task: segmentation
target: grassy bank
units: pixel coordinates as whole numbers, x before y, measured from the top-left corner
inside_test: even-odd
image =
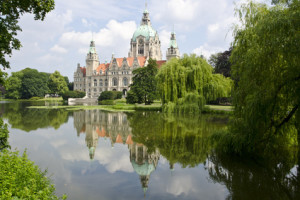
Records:
[[[69,105],[55,106],[31,106],[27,108],[36,109],[64,109],[73,111],[80,110],[94,110],[96,109],[108,111],[115,111],[132,112],[136,110],[158,111],[161,111],[161,104],[157,103],[151,104],[153,105],[134,104],[127,104],[121,101],[117,101],[115,105],[86,105],[88,106],[81,105],[67,106]]]
[[[94,110],[96,109],[108,111],[121,111],[132,112],[137,110],[140,111],[162,111],[162,106],[160,101],[156,101],[152,104],[151,105],[139,104],[127,104],[125,99],[117,99],[119,100],[112,101],[112,105],[71,105],[73,106],[66,105],[44,106],[31,106],[27,108],[36,109],[64,109],[73,111],[78,110]],[[204,113],[225,114],[231,113],[234,107],[230,106],[208,105],[206,105],[205,108]],[[46,98],[48,99],[44,99],[36,100],[37,101],[62,101],[62,98]]]

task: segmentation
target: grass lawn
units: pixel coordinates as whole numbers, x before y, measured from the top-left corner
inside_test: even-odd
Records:
[[[209,109],[214,110],[229,111],[233,111],[233,106],[229,106],[215,105],[206,105]]]

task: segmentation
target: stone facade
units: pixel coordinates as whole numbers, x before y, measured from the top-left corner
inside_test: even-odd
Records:
[[[129,86],[132,82],[132,71],[137,68],[146,66],[149,58],[155,59],[160,67],[166,60],[162,60],[161,45],[158,34],[152,27],[148,11],[145,9],[139,28],[134,33],[130,43],[130,49],[128,57],[120,58],[116,58],[112,56],[110,63],[100,63],[98,55],[95,46],[95,42],[91,40],[89,52],[88,51],[86,58],[86,67],[83,67],[78,64],[77,69],[74,74],[74,90],[82,91],[86,92],[86,97],[91,98],[98,98],[102,91],[122,91],[125,97],[128,90],[129,90]],[[179,52],[175,37],[175,33],[172,33],[170,42],[170,46],[167,53],[167,59],[174,57],[179,58]]]

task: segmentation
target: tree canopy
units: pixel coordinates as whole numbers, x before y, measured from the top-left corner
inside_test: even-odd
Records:
[[[163,103],[166,109],[170,109],[172,112],[177,109],[189,112],[196,112],[201,111],[205,103],[209,101],[214,100],[219,97],[229,97],[231,90],[231,80],[219,74],[213,74],[213,68],[202,58],[195,55],[187,56],[189,55],[184,55],[184,57],[180,59],[172,59],[162,66],[157,75],[158,89]]]
[[[65,93],[65,92],[69,90],[67,84],[65,77],[64,77],[57,71],[54,72],[54,73],[50,75],[48,83],[48,88],[49,86],[50,93],[59,94]]]
[[[46,14],[52,10],[53,10],[55,5],[54,0],[46,0],[48,1],[40,0],[5,0],[0,2],[0,64],[5,68],[9,68],[10,66],[5,56],[12,56],[12,50],[19,50],[21,46],[20,41],[16,37],[18,31],[22,31],[21,27],[17,24],[21,16],[26,13],[34,13],[34,20],[44,20]]]
[[[299,115],[300,95],[300,30],[300,4],[299,0],[293,0],[288,7],[280,4],[272,7],[262,4],[250,2],[243,4],[238,11],[242,27],[238,27],[235,31],[235,37],[231,59],[232,65],[232,75],[235,81],[233,96],[235,108],[233,121],[230,130],[234,137],[227,137],[228,149],[232,150],[236,153],[247,152],[261,152],[277,146],[296,144],[298,130],[298,139],[300,139],[300,128],[297,122],[300,118],[296,119]]]
[[[211,55],[210,60],[209,58],[209,62],[214,68],[214,73],[218,73],[223,75],[226,77],[230,77],[231,75],[230,70],[231,72],[231,64],[229,59],[231,55],[232,49],[231,47],[228,51],[227,49],[226,51]]]
[[[44,97],[46,93],[51,93],[62,94],[67,92],[68,90],[67,84],[65,79],[57,70],[52,74],[37,71],[36,69],[27,68],[17,72],[12,72],[12,74],[5,82],[6,94],[6,98],[15,99],[28,99],[32,97]]]
[[[128,92],[127,101],[129,103],[140,103],[151,104],[157,97],[156,82],[155,77],[157,73],[158,69],[158,67],[156,62],[157,61],[150,58],[146,67],[135,69],[133,72],[133,79],[132,77],[133,82],[130,86],[130,91]]]

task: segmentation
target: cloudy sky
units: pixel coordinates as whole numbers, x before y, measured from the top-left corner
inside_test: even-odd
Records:
[[[48,14],[46,18],[43,22],[34,20],[32,15],[27,14],[21,17],[20,24],[23,30],[17,35],[23,46],[20,51],[14,51],[13,56],[9,59],[11,63],[11,69],[7,72],[18,71],[27,67],[38,69],[40,71],[53,73],[56,70],[60,71],[64,76],[68,76],[71,81],[73,81],[73,74],[78,63],[85,67],[85,56],[88,50],[90,40],[94,37],[98,54],[101,62],[109,61],[113,52],[116,57],[124,57],[128,56],[130,40],[134,32],[139,25],[142,17],[142,13],[145,8],[145,0],[59,0],[55,0],[56,3],[55,10]],[[236,21],[234,14],[235,3],[241,0],[148,0],[148,7],[153,28],[158,31],[162,46],[163,57],[165,60],[165,54],[169,42],[170,34],[174,25],[181,54],[187,53],[188,54],[192,53],[201,54],[207,57],[211,54],[228,49],[232,40],[232,24]]]

